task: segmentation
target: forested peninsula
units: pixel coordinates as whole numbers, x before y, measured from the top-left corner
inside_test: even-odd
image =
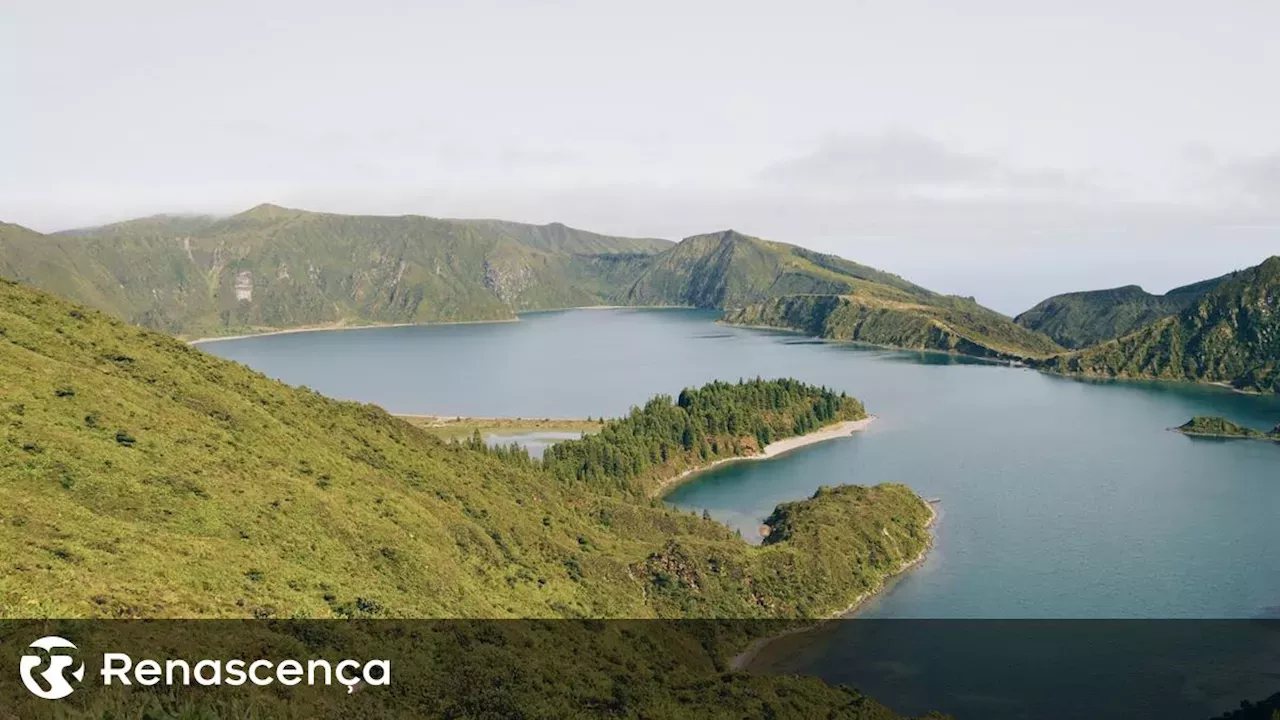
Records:
[[[674,401],[670,396],[657,396],[641,407],[633,408],[629,416],[608,423],[599,433],[576,440],[558,443],[549,448],[543,462],[548,470],[563,481],[580,483],[636,497],[651,497],[670,487],[672,479],[723,460],[758,456],[774,441],[805,436],[841,423],[865,420],[868,416],[861,402],[849,395],[787,379],[768,381],[757,379],[735,383],[713,382],[698,389],[684,389]]]

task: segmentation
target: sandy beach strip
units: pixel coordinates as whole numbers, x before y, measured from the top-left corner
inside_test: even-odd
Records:
[[[649,493],[651,497],[660,497],[693,476],[726,463],[753,461],[770,459],[802,447],[829,440],[848,436],[867,427],[878,418],[874,415],[870,415],[865,418],[853,421],[846,421],[827,426],[804,435],[786,438],[769,444],[759,453],[745,456],[724,458],[690,469],[663,481]]]
[[[425,326],[485,324],[519,322],[521,318],[517,317],[485,320],[435,321],[400,323],[345,324],[339,323],[316,325],[231,335],[202,337],[186,341],[188,345],[193,345],[250,338],[313,332],[329,332],[384,328]],[[594,305],[521,311],[520,315],[578,310],[616,310],[691,309],[693,306],[636,306]]]
[[[448,321],[413,323],[334,324],[309,326],[234,335],[204,337],[186,341],[188,345],[206,344],[215,342],[281,335],[316,332],[333,332],[389,328],[446,325],[461,325],[518,322],[518,318],[506,318],[502,319],[463,321]]]

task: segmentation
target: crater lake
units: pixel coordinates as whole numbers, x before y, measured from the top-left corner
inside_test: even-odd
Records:
[[[537,418],[613,417],[659,393],[671,393],[715,379],[787,376],[844,390],[861,399],[878,420],[862,433],[810,446],[767,461],[725,465],[696,476],[665,497],[670,503],[720,519],[757,543],[759,522],[780,502],[808,497],[821,485],[901,482],[940,503],[935,545],[927,559],[861,608],[860,616],[894,618],[1254,618],[1280,615],[1280,553],[1274,552],[1280,501],[1280,443],[1193,439],[1168,430],[1195,415],[1219,415],[1262,430],[1280,423],[1280,399],[1210,387],[1168,383],[1084,381],[944,354],[895,351],[816,341],[798,335],[717,324],[715,312],[610,309],[531,313],[512,323],[394,327],[275,335],[204,343],[202,349],[334,397],[379,404],[394,413]]]

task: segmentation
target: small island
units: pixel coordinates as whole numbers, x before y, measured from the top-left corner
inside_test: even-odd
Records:
[[[1203,437],[1269,440],[1280,441],[1280,424],[1268,434],[1239,424],[1218,416],[1195,416],[1186,423],[1173,429],[1186,435],[1197,437]]]

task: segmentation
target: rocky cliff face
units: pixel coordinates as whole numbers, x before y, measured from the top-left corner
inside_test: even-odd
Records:
[[[484,263],[484,271],[483,284],[489,289],[501,300],[509,304],[515,304],[520,295],[536,281],[532,269],[526,265],[518,263],[509,263],[504,267],[497,263],[487,260]]]

